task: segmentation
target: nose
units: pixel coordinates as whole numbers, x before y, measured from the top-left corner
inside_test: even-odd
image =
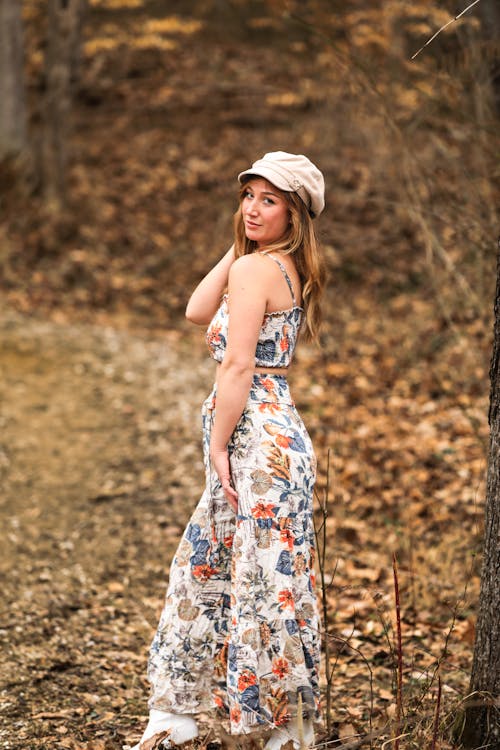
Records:
[[[246,204],[245,207],[245,211],[247,215],[254,215],[257,213],[257,209],[256,205],[255,198],[247,198]]]

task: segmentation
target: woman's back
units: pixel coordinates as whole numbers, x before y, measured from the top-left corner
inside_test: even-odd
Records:
[[[279,283],[274,284],[274,273],[272,295],[265,306],[271,309],[265,313],[259,334],[255,356],[255,366],[277,368],[288,367],[291,363],[303,317],[303,309],[297,302],[295,287],[283,262],[270,254],[260,253],[274,262],[277,271],[283,279],[275,279]],[[229,321],[228,295],[226,294],[207,329],[206,339],[211,357],[221,364],[226,350]],[[265,272],[268,277],[271,269],[266,267]],[[297,278],[294,283],[299,283]]]

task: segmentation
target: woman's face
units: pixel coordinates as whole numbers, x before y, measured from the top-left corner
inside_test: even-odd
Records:
[[[271,244],[282,238],[286,232],[290,222],[289,206],[284,193],[262,178],[257,177],[251,179],[246,183],[241,205],[241,211],[247,238],[256,242],[258,247],[261,248]]]

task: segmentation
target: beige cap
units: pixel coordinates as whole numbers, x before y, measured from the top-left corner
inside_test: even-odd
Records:
[[[278,151],[267,153],[260,159],[253,163],[251,168],[240,173],[237,178],[241,184],[245,175],[253,175],[263,177],[281,190],[291,192],[296,192],[304,202],[313,217],[319,216],[325,205],[324,195],[325,189],[323,174],[306,156]]]

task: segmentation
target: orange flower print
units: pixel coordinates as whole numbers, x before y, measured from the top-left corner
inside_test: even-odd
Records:
[[[256,519],[265,519],[274,517],[274,510],[276,506],[271,503],[265,503],[264,500],[260,500],[251,510],[252,516]]]
[[[280,530],[280,541],[287,546],[289,551],[293,551],[294,541],[295,537],[289,528],[285,528]]]
[[[283,448],[288,449],[292,441],[292,439],[284,435],[279,434],[277,435],[276,436],[276,442],[279,446]]]
[[[238,688],[239,692],[243,692],[247,688],[256,684],[257,680],[256,675],[248,670],[244,670],[241,674],[238,680]]]
[[[228,534],[224,539],[223,543],[226,548],[231,548],[233,544],[233,540],[234,536],[233,534]]]
[[[217,569],[213,568],[207,564],[201,564],[193,567],[192,571],[194,578],[202,582],[208,581],[216,572],[217,574]]]
[[[289,338],[288,336],[289,326],[285,325],[283,327],[283,335],[281,339],[280,340],[280,348],[282,352],[288,351],[289,347]]]
[[[273,660],[272,665],[272,672],[276,675],[281,679],[289,672],[289,668],[288,661],[284,658],[280,657]]]
[[[240,722],[241,718],[241,710],[239,706],[235,706],[231,708],[230,712],[230,716],[231,722],[238,723]]]
[[[278,597],[280,609],[295,609],[295,604],[292,592],[287,589],[279,592]]]
[[[277,710],[273,717],[274,722],[276,726],[282,726],[287,724],[290,720],[290,714],[285,708],[280,706]]]
[[[215,693],[214,693],[213,697],[215,705],[220,708],[224,708],[224,703],[221,697]]]
[[[261,386],[264,387],[267,392],[274,392],[274,383],[271,379],[267,378],[261,378],[260,383]]]
[[[207,337],[209,345],[212,343],[220,343],[220,333],[222,327],[220,323],[214,323],[211,327]]]
[[[259,411],[264,412],[269,411],[272,415],[276,415],[280,413],[282,406],[279,404],[268,402],[263,402],[259,404]]]

